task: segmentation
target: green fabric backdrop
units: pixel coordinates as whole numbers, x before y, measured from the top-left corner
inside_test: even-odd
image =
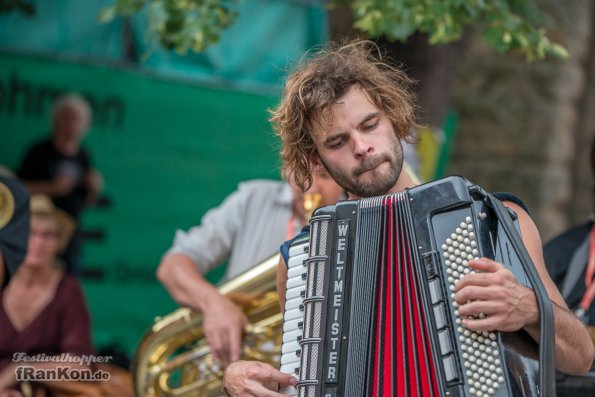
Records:
[[[84,287],[93,317],[94,340],[97,347],[119,342],[130,354],[155,316],[167,313],[177,307],[155,278],[155,270],[162,254],[169,246],[176,228],[186,228],[197,223],[204,212],[221,201],[242,180],[260,177],[279,179],[278,145],[267,120],[267,109],[276,103],[277,97],[166,81],[123,70],[74,64],[42,58],[0,54],[0,164],[16,169],[28,145],[49,134],[48,114],[51,97],[65,91],[79,91],[92,102],[95,112],[93,128],[83,141],[106,182],[105,196],[111,201],[111,206],[87,211],[82,219],[85,229],[104,232],[104,239],[86,242],[83,255],[84,269],[97,271],[97,278],[85,280]]]

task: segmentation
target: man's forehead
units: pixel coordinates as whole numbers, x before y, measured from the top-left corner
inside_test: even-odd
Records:
[[[320,110],[317,115],[312,117],[310,121],[311,127],[311,134],[313,139],[315,143],[317,143],[325,138],[330,132],[333,126],[333,115],[331,109]]]
[[[381,113],[381,111],[373,102],[369,97],[365,90],[358,86],[352,86],[347,92],[336,100],[332,105],[317,112],[310,118],[312,133],[315,142],[319,142],[330,134],[340,133],[342,128],[346,128],[347,124],[352,125],[358,125],[370,118],[370,115]]]

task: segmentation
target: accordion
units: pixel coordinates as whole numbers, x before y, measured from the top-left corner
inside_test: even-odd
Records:
[[[479,187],[460,177],[453,176],[391,195],[343,202],[316,210],[311,220],[309,236],[296,240],[290,245],[281,363],[281,371],[294,374],[299,379],[296,387],[281,388],[281,393],[303,397],[366,396],[473,396],[477,397],[556,394],[539,365],[548,357],[523,330],[511,333],[469,331],[463,324],[454,299],[454,284],[464,275],[475,271],[468,266],[469,259],[484,257],[492,258],[508,267],[520,283],[535,290],[541,309],[548,309],[543,288],[518,235],[515,216]],[[553,337],[551,314],[541,312],[543,329],[542,346]]]

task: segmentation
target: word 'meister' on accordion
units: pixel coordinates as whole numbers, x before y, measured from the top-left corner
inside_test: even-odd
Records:
[[[524,333],[472,332],[463,325],[454,297],[455,283],[473,270],[467,261],[481,257],[492,258],[508,267],[523,285],[531,287],[517,256],[492,209],[480,196],[485,193],[461,177],[450,177],[393,195],[343,202],[317,210],[312,218],[309,241],[299,241],[291,248],[299,254],[292,256],[290,250],[281,371],[296,374],[299,386],[281,390],[283,394],[313,397],[324,396],[492,396],[537,395],[537,345]]]

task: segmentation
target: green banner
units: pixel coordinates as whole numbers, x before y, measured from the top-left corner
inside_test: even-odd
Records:
[[[243,180],[255,178],[280,178],[277,144],[267,119],[267,109],[275,104],[277,97],[162,80],[130,71],[76,64],[47,59],[0,54],[0,163],[16,170],[27,147],[49,135],[49,110],[52,99],[63,92],[77,91],[89,99],[94,111],[93,127],[84,141],[95,165],[104,177],[106,185],[104,194],[110,205],[86,211],[81,225],[97,239],[85,241],[82,267],[95,276],[84,280],[84,287],[92,315],[95,347],[119,343],[130,353],[155,317],[172,311],[176,306],[155,277],[156,267],[163,253],[170,245],[176,228],[187,228],[198,223],[202,214],[217,204]]]

